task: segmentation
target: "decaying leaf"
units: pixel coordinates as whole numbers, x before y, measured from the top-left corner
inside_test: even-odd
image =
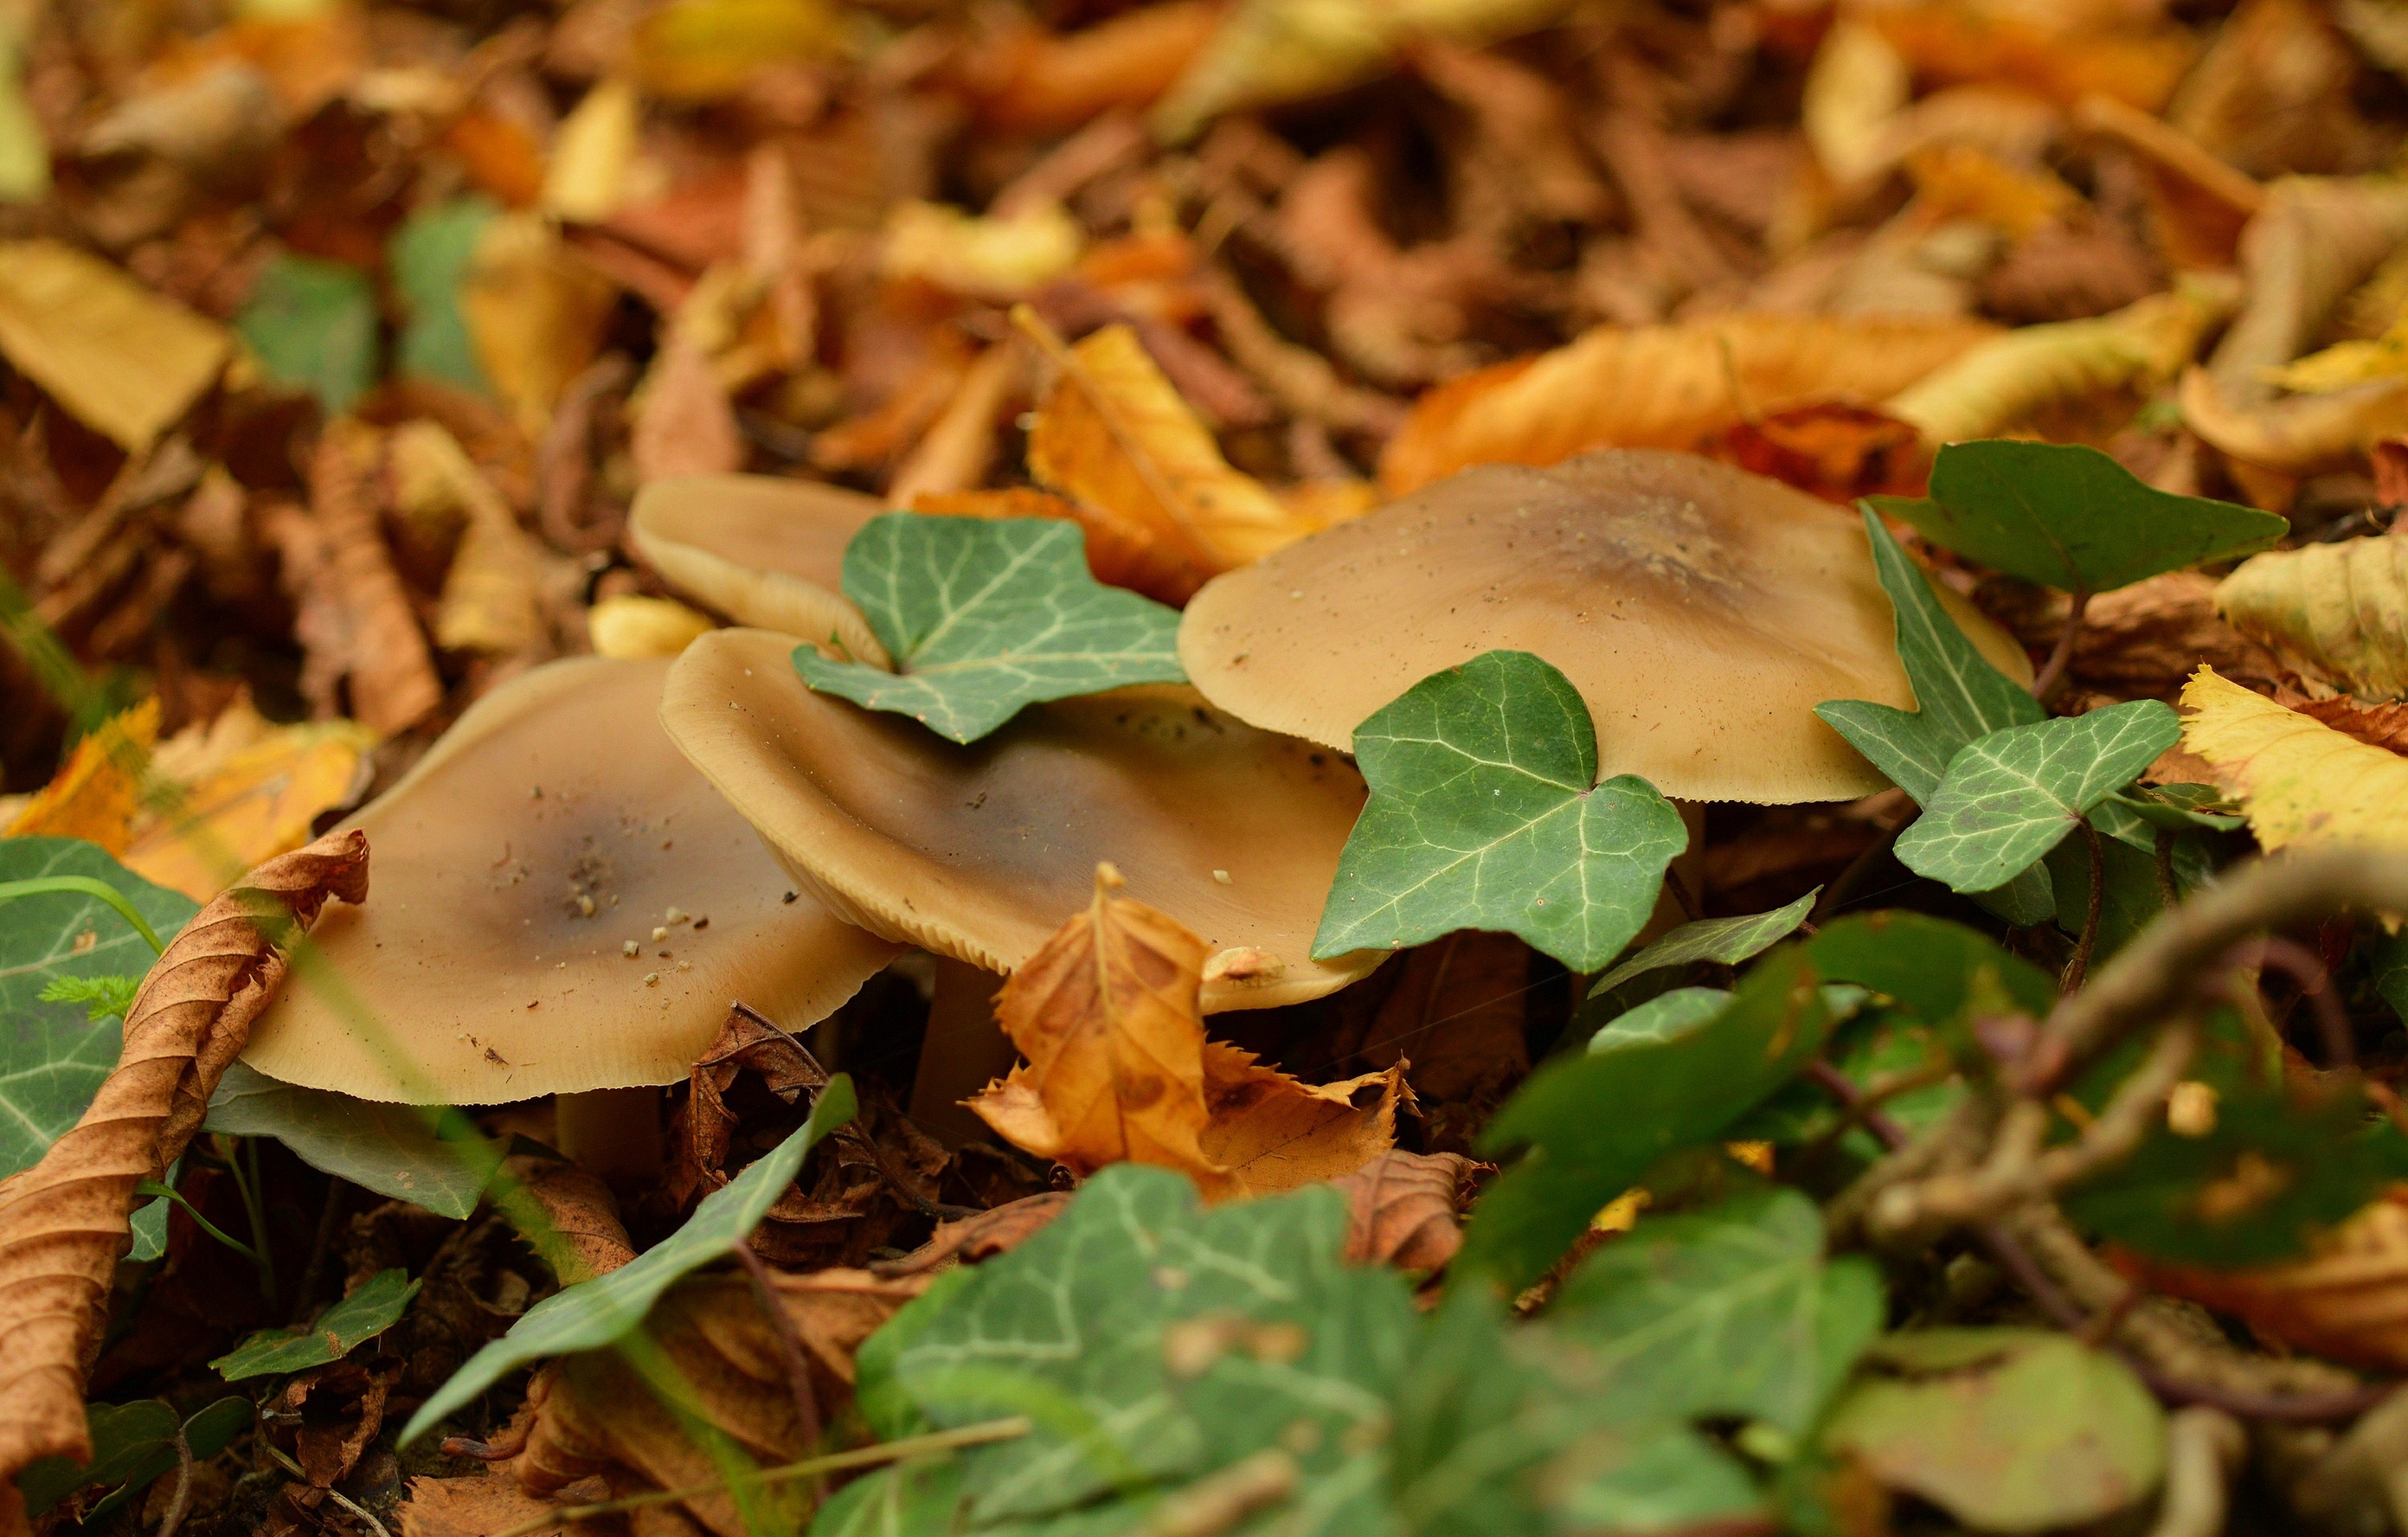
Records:
[[[120,1062],[78,1124],[51,1145],[39,1163],[0,1185],[0,1310],[19,1321],[0,1373],[0,1526],[19,1501],[13,1476],[34,1458],[52,1455],[89,1458],[81,1390],[139,1181],[159,1179],[199,1128],[219,1077],[243,1046],[252,1021],[284,980],[290,939],[280,925],[308,926],[330,898],[359,903],[366,896],[367,849],[363,834],[330,834],[308,847],[266,862],[203,910],[166,948],[128,1011]]]
[[[615,292],[609,282],[566,250],[554,228],[533,214],[509,214],[491,220],[483,228],[458,294],[458,306],[473,341],[478,362],[531,438],[540,438],[554,401],[596,355]]]
[[[1715,447],[1713,455],[1842,505],[1867,495],[1921,495],[1929,469],[1928,450],[1915,424],[1862,405],[1821,404],[1771,413],[1730,428]]]
[[[2238,409],[2262,404],[2275,394],[2271,373],[2308,350],[2343,299],[2408,235],[2408,189],[2372,179],[2338,180],[2287,178],[2268,186],[2264,205],[2242,236],[2240,256],[2248,299],[2211,357],[2207,369],[2221,397]]]
[[[2394,1192],[2323,1236],[2308,1257],[2282,1265],[2224,1271],[2153,1261],[2120,1253],[2117,1261],[2149,1287],[2237,1315],[2265,1333],[2318,1355],[2382,1371],[2408,1370],[2408,1194]]]
[[[2329,726],[2357,740],[2408,756],[2408,704],[2363,705],[2346,696],[2321,699],[2309,698],[2288,688],[2277,687],[2275,700]]]
[[[294,631],[306,653],[299,686],[323,716],[337,714],[337,689],[348,682],[351,716],[383,736],[403,729],[432,711],[443,696],[425,641],[379,526],[378,485],[384,443],[376,430],[347,420],[333,424],[322,438],[311,464],[311,512],[290,511],[274,527],[283,560],[280,579],[298,610]]]
[[[2224,580],[2215,592],[2216,610],[2238,630],[2294,656],[2309,668],[2372,701],[2408,696],[2408,537],[2383,536],[2313,544],[2255,555]]]
[[[216,379],[232,352],[232,338],[224,329],[139,285],[111,264],[51,239],[0,242],[0,355],[58,399],[75,416],[130,452],[147,449]]]
[[[2242,804],[2258,843],[2271,852],[2294,843],[2365,842],[2393,848],[2408,847],[2408,822],[2398,811],[2408,798],[2408,757],[2357,740],[2308,716],[2235,685],[2203,666],[2183,692],[2184,748],[2214,768],[2215,783]]]
[[[1694,449],[1757,414],[1829,400],[1883,402],[1998,333],[1971,320],[1885,321],[1778,315],[1744,315],[1673,325],[1599,328],[1556,351],[1469,374],[1426,393],[1381,456],[1380,481],[1393,496],[1479,463],[1550,464],[1587,450],[1616,445]]]
[[[1460,1214],[1469,1180],[1481,1166],[1458,1154],[1426,1155],[1393,1151],[1380,1155],[1355,1172],[1328,1182],[1349,1199],[1352,1220],[1344,1257],[1359,1262],[1392,1264],[1406,1271],[1428,1271],[1442,1269],[1461,1246]]]
[[[2381,439],[2408,430],[2408,379],[2381,379],[2326,394],[2294,395],[2248,409],[2232,405],[2207,368],[2193,368],[2184,375],[2178,396],[2185,424],[2200,438],[2240,464],[2295,477],[2350,467]]]
[[[1093,506],[1143,529],[1182,559],[1214,572],[1250,562],[1313,530],[1256,481],[1228,465],[1213,439],[1154,363],[1129,326],[1107,325],[1069,349],[1046,334],[1032,332],[1062,373],[1038,409],[1026,448],[1029,469],[1038,479],[1076,501]]]
[[[973,1111],[1013,1143],[1084,1174],[1120,1160],[1155,1164],[1187,1172],[1213,1200],[1289,1188],[1351,1172],[1393,1144],[1394,1117],[1403,1090],[1403,1066],[1327,1085],[1309,1085],[1256,1064],[1251,1053],[1206,1040],[1198,1002],[1208,948],[1176,922],[1118,893],[1121,878],[1108,866],[1098,868],[1095,900],[1010,976],[997,1000],[998,1020],[1028,1061],[968,1102]]]

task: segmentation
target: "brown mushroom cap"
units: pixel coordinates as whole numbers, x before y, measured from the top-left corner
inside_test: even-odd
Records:
[[[1274,1006],[1323,996],[1369,972],[1383,955],[1370,951],[1316,963],[1309,950],[1340,852],[1367,794],[1359,776],[1340,755],[1251,728],[1214,711],[1186,687],[1145,685],[1028,707],[999,731],[967,747],[942,740],[904,717],[864,710],[803,685],[789,660],[793,638],[753,630],[718,630],[698,639],[675,664],[662,703],[663,724],[696,766],[758,828],[791,871],[835,912],[878,933],[1000,973],[1020,965],[1091,898],[1097,862],[1116,864],[1134,896],[1185,924],[1220,953],[1207,971],[1206,1012]]]
[[[886,668],[892,661],[860,613],[841,593],[843,556],[853,536],[887,508],[876,498],[822,483],[756,475],[715,474],[671,477],[645,485],[638,494],[629,518],[635,548],[671,586],[744,625],[773,629],[820,641],[835,636],[857,660]]]
[[[1586,454],[1548,468],[1492,465],[1469,470],[1212,580],[1184,610],[1179,656],[1197,687],[1224,710],[1256,725],[1350,750],[1355,725],[1425,677],[1493,649],[1527,650],[1557,667],[1586,699],[1595,719],[1603,776],[1638,773],[1669,797],[1773,804],[1853,798],[1887,783],[1812,711],[1823,700],[1856,697],[1913,709],[1914,700],[1895,652],[1893,610],[1878,582],[1859,517],[1770,480],[1693,455],[1648,449]],[[2029,661],[2008,635],[1942,584],[1939,598],[1986,656],[2019,681],[2030,678]]]
[[[534,669],[482,697],[398,784],[345,824],[367,831],[375,880],[369,903],[329,910],[311,940],[376,1024],[355,1021],[341,1000],[299,973],[255,1026],[243,1057],[274,1078],[374,1100],[475,1104],[681,1081],[712,1042],[733,999],[748,1002],[792,1030],[829,1014],[896,955],[897,948],[786,894],[794,887],[748,826],[659,730],[655,716],[669,661],[578,658]]]

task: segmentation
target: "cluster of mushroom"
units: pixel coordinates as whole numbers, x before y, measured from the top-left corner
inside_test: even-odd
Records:
[[[1603,777],[1634,772],[1679,802],[1851,799],[1885,783],[1813,711],[1835,697],[1913,705],[1862,528],[1852,516],[1771,481],[1687,454],[1620,450],[1546,467],[1477,467],[1213,580],[1187,606],[1177,646],[1191,685],[1148,684],[1028,706],[996,733],[967,745],[807,686],[788,658],[798,643],[839,644],[853,660],[883,664],[886,652],[840,588],[844,549],[882,504],[827,486],[763,478],[705,476],[647,487],[631,520],[636,548],[666,582],[739,625],[706,633],[674,660],[576,659],[536,669],[480,699],[398,785],[352,818],[374,848],[377,899],[330,914],[316,938],[343,987],[295,985],[258,1024],[245,1057],[272,1077],[376,1100],[485,1105],[558,1095],[563,1150],[605,1168],[642,1163],[663,1085],[683,1080],[738,998],[797,1034],[838,1010],[870,976],[913,948],[936,957],[938,986],[912,1113],[933,1122],[1011,1061],[989,1011],[993,988],[1086,902],[1098,862],[1213,947],[1201,1001],[1206,1013],[1304,1002],[1356,982],[1385,957],[1375,950],[1314,960],[1310,945],[1366,789],[1347,755],[1355,725],[1425,677],[1494,649],[1533,652],[1565,674],[1593,712]],[[1941,600],[1995,663],[2028,675],[2014,641],[1942,587]]]

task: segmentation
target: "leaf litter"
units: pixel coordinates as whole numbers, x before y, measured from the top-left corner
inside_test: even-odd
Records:
[[[2183,1533],[2380,1522],[2402,1366],[2401,830],[2408,406],[2398,28],[2373,6],[1687,5],[914,5],[896,0],[579,0],[546,11],[354,0],[129,12],[36,4],[0,19],[0,1046],[2,1286],[19,1386],[0,1396],[0,1530],[654,1531],[2021,1530],[2108,1522]],[[465,1108],[393,1102],[415,1031],[457,1034],[468,1072],[575,1076],[349,955],[430,869],[453,865],[382,797],[438,741],[511,816],[598,814],[583,783],[507,769],[480,699],[562,688],[585,653],[669,670],[681,716],[664,742],[647,703],[580,740],[606,800],[681,747],[767,841],[750,898],[863,956],[843,977],[723,963],[742,914],[698,875],[702,826],[604,816],[542,903],[609,965],[479,1006],[617,1019],[705,1000],[644,1084]],[[1747,616],[1842,592],[1880,668],[1746,731],[1709,718],[1667,758],[1584,668],[1657,540],[1682,546],[1684,603],[1713,603],[1723,572],[1679,529],[1624,517],[1636,449],[1713,458],[1834,503],[1728,634],[1666,645],[1753,668]],[[1266,594],[1403,656],[1452,574],[1369,574],[1389,501],[1484,466],[1558,466],[1624,575],[1563,576],[1566,635],[1412,668],[1330,721],[1277,696],[1344,684],[1254,620],[1203,668],[1177,612],[1226,573],[1314,572]],[[876,820],[910,899],[890,916],[787,814],[877,740],[879,783],[965,783],[958,805]],[[303,995],[384,1073],[305,1087],[238,1056]],[[1149,777],[1254,723],[1246,783],[1318,785],[1309,816]],[[1752,786],[1774,730],[1818,731],[1826,800],[1665,799]],[[730,509],[765,489],[842,500],[753,539]],[[1036,551],[1042,580],[973,595],[942,572]],[[1499,557],[1532,536],[1502,500],[1468,510]],[[1471,585],[1443,602],[1521,625],[1532,600]],[[638,862],[674,908],[614,912]],[[483,881],[537,879],[506,828]],[[1092,849],[1104,793],[1149,805]],[[1010,977],[972,961],[1012,931]]]

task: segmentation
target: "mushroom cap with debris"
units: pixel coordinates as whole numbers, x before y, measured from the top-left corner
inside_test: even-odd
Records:
[[[630,539],[638,553],[678,592],[741,624],[806,637],[820,644],[833,639],[855,660],[885,668],[892,661],[858,610],[842,595],[843,558],[851,539],[887,507],[874,497],[826,484],[759,475],[708,474],[666,478],[640,488],[630,511]]]
[[[970,745],[953,744],[901,715],[872,711],[806,687],[790,661],[794,637],[732,628],[701,637],[676,662],[662,702],[667,732],[735,807],[751,818],[789,870],[836,912],[877,933],[999,973],[1017,968],[1091,899],[1096,865],[1109,861],[1125,874],[1130,894],[1187,926],[1213,948],[1201,1001],[1206,1013],[1276,1006],[1321,997],[1371,971],[1385,954],[1372,951],[1315,962],[1309,950],[1340,852],[1367,794],[1360,777],[1342,756],[1231,720],[1182,685],[1142,685],[1028,707],[999,731]]]
[[[792,1032],[825,1018],[899,949],[832,916],[789,881],[752,830],[671,744],[655,719],[669,661],[577,658],[537,668],[481,697],[398,783],[347,822],[369,835],[374,889],[366,905],[331,909],[310,938],[341,988],[322,986],[302,967],[255,1027],[243,1057],[270,1077],[372,1100],[472,1105],[681,1081],[712,1043],[732,1000],[743,1000]]]
[[[1671,798],[1777,804],[1856,798],[1887,783],[1813,711],[1822,701],[1856,697],[1912,709],[1915,702],[1894,647],[1894,618],[1857,516],[1772,480],[1688,453],[1620,449],[1580,456],[1547,468],[1489,465],[1464,472],[1212,580],[1186,608],[1178,639],[1181,661],[1197,687],[1220,709],[1256,725],[1348,750],[1357,725],[1426,677],[1495,649],[1530,651],[1565,673],[1593,711],[1603,777],[1634,772]],[[1939,599],[1986,657],[2019,681],[2031,677],[2029,661],[2013,639],[1942,583]]]

